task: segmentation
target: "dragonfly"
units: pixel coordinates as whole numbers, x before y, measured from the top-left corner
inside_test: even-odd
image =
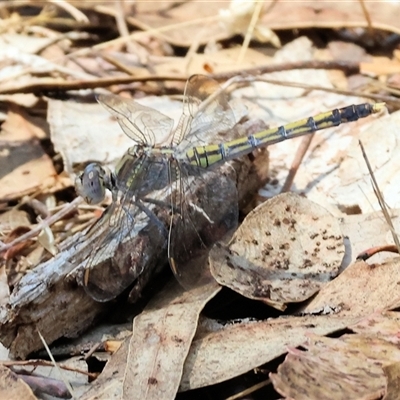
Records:
[[[113,94],[99,94],[97,99],[116,119],[125,134],[135,142],[125,153],[113,172],[98,163],[91,163],[77,177],[75,183],[77,192],[91,205],[102,202],[108,189],[112,195],[112,202],[86,235],[96,235],[100,225],[107,224],[107,229],[96,238],[97,242],[91,251],[83,274],[81,283],[92,298],[98,301],[108,301],[116,297],[126,289],[144,272],[142,268],[135,268],[132,264],[139,251],[131,245],[132,227],[149,222],[153,229],[152,237],[157,236],[166,242],[168,259],[172,272],[184,288],[191,288],[210,279],[206,258],[211,247],[235,229],[238,223],[238,204],[236,182],[234,177],[222,173],[218,167],[224,163],[250,153],[259,148],[347,122],[352,122],[378,112],[384,108],[384,103],[363,103],[329,111],[304,119],[274,128],[269,128],[253,134],[229,140],[236,125],[235,117],[226,93],[214,79],[203,75],[194,75],[187,80],[184,94],[182,115],[176,127],[172,118],[151,108]],[[126,246],[117,251],[117,255],[108,260],[108,266],[101,265],[105,255],[111,252],[112,244],[126,241]],[[158,215],[161,209],[167,210],[169,223],[163,223]],[[127,252],[131,254],[130,258],[123,257],[120,252]],[[163,200],[157,200],[159,194],[164,194]],[[166,138],[161,144],[159,136]],[[213,137],[216,143],[208,144]]]

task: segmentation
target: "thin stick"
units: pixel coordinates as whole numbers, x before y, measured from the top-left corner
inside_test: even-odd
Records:
[[[53,363],[54,366],[58,372],[62,381],[63,381],[67,388],[73,398],[76,398],[74,394],[74,391],[69,381],[65,378],[55,360],[44,338],[40,332],[38,328],[37,330],[38,334],[47,352],[49,357]]]
[[[83,199],[80,197],[78,197],[68,204],[55,214],[47,218],[36,225],[33,229],[17,238],[9,243],[4,243],[0,244],[0,253],[5,251],[11,248],[17,244],[29,239],[37,235],[46,227],[50,226],[62,218],[73,210],[76,209],[79,204],[83,202]]]
[[[244,390],[241,392],[227,398],[224,400],[236,400],[244,397],[245,396],[250,394],[270,384],[271,384],[270,378],[266,380],[261,382],[257,384],[256,384],[249,388]]]
[[[374,192],[378,200],[380,206],[384,215],[386,221],[391,231],[394,242],[400,254],[400,242],[394,227],[390,216],[387,207],[386,203],[380,190],[367,156],[363,145],[360,139],[359,143],[362,153],[364,159],[370,175]]]
[[[311,134],[304,137],[300,145],[297,150],[296,154],[289,171],[288,175],[282,188],[280,193],[284,193],[289,191],[293,183],[295,176],[304,157],[313,139],[314,135],[315,134]]]
[[[264,4],[264,0],[262,1],[258,1],[255,6],[245,37],[242,45],[240,51],[239,56],[237,62],[239,66],[241,64],[243,60],[250,43],[250,41],[253,35],[254,30],[259,19],[260,14]]]

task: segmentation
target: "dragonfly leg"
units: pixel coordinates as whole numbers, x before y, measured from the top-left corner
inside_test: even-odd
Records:
[[[159,228],[160,232],[162,232],[166,235],[168,234],[168,230],[165,226],[155,214],[138,199],[136,199],[135,204],[141,211],[145,213],[154,224]]]

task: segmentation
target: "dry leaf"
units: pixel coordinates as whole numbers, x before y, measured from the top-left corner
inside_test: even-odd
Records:
[[[338,171],[339,182],[335,187],[331,187],[328,193],[338,203],[347,208],[357,206],[364,213],[381,209],[374,193],[369,174],[364,160],[362,156],[358,142],[360,140],[364,147],[380,189],[387,203],[393,208],[400,208],[400,192],[398,186],[392,183],[400,180],[400,161],[396,154],[400,151],[398,140],[400,133],[400,112],[395,112],[389,115],[382,116],[372,123],[355,138],[347,148],[346,156]],[[379,134],[384,131],[385,135]]]
[[[400,362],[400,350],[397,345],[375,336],[356,335],[345,335],[337,339],[313,336],[303,345],[306,351],[291,349],[283,364],[280,365],[276,374],[269,374],[276,390],[283,396],[293,398],[297,400],[310,399],[322,400],[347,399],[372,399],[379,398],[383,394],[386,382],[382,367],[387,363]]]
[[[381,264],[374,264],[370,265],[362,261],[356,262],[351,265],[334,280],[323,287],[322,289],[303,311],[306,313],[314,313],[319,312],[328,306],[331,309],[338,310],[340,315],[355,316],[364,316],[373,312],[378,309],[385,309],[390,308],[392,304],[399,301],[400,295],[399,291],[400,271],[399,258],[395,258]]]
[[[189,76],[193,74],[220,73],[232,71],[232,65],[236,64],[240,53],[240,48],[236,47],[233,48],[223,49],[213,52],[203,53],[199,54],[197,53],[185,58],[177,58],[177,57],[155,66],[155,70],[159,75],[176,74],[180,74]],[[269,64],[272,58],[254,49],[249,48],[246,52],[246,56],[241,64],[241,68],[254,68],[260,65]]]
[[[51,187],[51,190],[61,189],[62,185],[57,185],[56,172],[52,161],[42,148],[36,136],[40,136],[44,133],[41,129],[24,118],[24,113],[16,106],[12,106],[9,110],[6,121],[2,125],[1,130],[0,165],[1,163],[0,176],[0,199],[6,199],[8,200],[18,198],[25,194],[29,194],[37,190],[46,191]]]
[[[174,399],[181,381],[183,366],[196,331],[199,315],[205,305],[221,288],[215,284],[207,285],[184,293],[175,281],[172,285],[168,285],[146,308],[144,312],[135,318],[133,326],[133,332],[130,344],[124,381],[123,398],[127,400],[134,399]]]
[[[257,6],[258,1],[240,0],[232,0],[228,9],[220,9],[219,13],[220,17],[220,22],[227,31],[227,35],[233,35],[240,34],[245,35],[251,22],[254,13]],[[253,34],[254,38],[262,43],[266,43],[270,42],[274,47],[280,47],[281,45],[279,38],[272,30],[268,28],[261,22],[262,10],[255,24]]]
[[[292,193],[287,193],[275,197],[262,204],[250,213],[237,231],[226,249],[216,245],[210,254],[211,271],[214,277],[221,285],[225,285],[249,298],[261,300],[278,309],[284,309],[287,303],[304,301],[316,293],[321,287],[338,274],[344,254],[343,238],[337,220],[322,207],[304,198]]]
[[[80,400],[121,400],[122,396],[122,388],[130,341],[130,338],[126,338],[123,342],[121,346],[111,358],[100,375],[92,384],[89,390],[80,397]]]
[[[400,316],[398,312],[388,311],[378,312],[371,314],[359,321],[355,324],[348,327],[353,331],[353,332],[366,335],[373,335],[382,338],[384,338],[389,341],[395,340],[395,344],[398,340],[398,335],[400,323]]]
[[[27,400],[37,400],[37,398],[27,384],[8,368],[0,365],[0,400],[20,399]]]
[[[278,357],[286,352],[288,346],[294,347],[302,344],[310,333],[325,335],[344,328],[356,321],[354,319],[331,316],[312,316],[296,317],[290,316],[270,320],[227,324],[221,329],[197,335],[194,340],[185,364],[180,390],[185,391],[196,388],[215,384],[245,373]]]
[[[220,22],[221,18],[219,14],[221,10],[227,11],[230,3],[225,1],[208,2],[206,8],[203,1],[197,0],[196,1],[184,2],[174,7],[167,3],[141,2],[137,4],[137,14],[134,19],[128,17],[129,21],[140,28],[148,30],[152,28],[161,28],[157,35],[177,46],[190,46],[194,40],[202,44],[209,42],[227,39],[231,35]],[[348,2],[345,8],[340,2],[336,3],[328,0],[317,1],[285,2],[277,1],[267,5],[268,9],[262,14],[259,24],[272,30],[316,28],[349,28],[360,27],[369,28],[369,22],[359,2]],[[364,5],[371,21],[371,27],[400,34],[400,24],[396,17],[400,11],[397,3],[387,3],[371,2]],[[157,3],[157,13],[153,11]]]
[[[357,215],[350,215],[346,216],[341,219],[341,229],[343,236],[347,238],[346,243],[346,254],[343,266],[347,267],[357,255],[365,251],[366,249],[381,245],[389,244],[393,244],[393,238],[390,229],[381,212],[368,213]],[[395,231],[400,232],[400,209],[391,209],[389,212]],[[373,263],[378,263],[393,257],[393,253],[381,253],[374,256],[370,262]]]
[[[12,231],[17,228],[22,226],[29,227],[31,224],[28,213],[25,211],[15,208],[13,208],[1,214],[0,215],[0,230],[1,234]]]
[[[50,227],[47,226],[40,232],[37,238],[38,241],[43,247],[45,249],[53,256],[55,256],[58,252],[53,232]],[[41,219],[39,219],[39,222],[41,222]]]

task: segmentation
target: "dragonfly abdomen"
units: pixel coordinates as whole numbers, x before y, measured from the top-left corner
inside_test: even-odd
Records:
[[[259,145],[253,135],[246,138],[242,138],[235,141],[213,145],[201,146],[194,147],[185,153],[190,164],[204,168],[226,161],[230,160],[239,156],[242,154],[246,154],[259,147]]]
[[[378,112],[384,108],[384,103],[371,104],[367,103],[357,105],[353,105],[323,113],[278,127],[265,130],[252,135],[216,145],[200,146],[194,147],[187,152],[186,156],[190,164],[205,168],[226,161],[251,153],[255,149],[273,144],[289,139],[312,133],[319,130],[339,125],[347,122],[351,122]]]

